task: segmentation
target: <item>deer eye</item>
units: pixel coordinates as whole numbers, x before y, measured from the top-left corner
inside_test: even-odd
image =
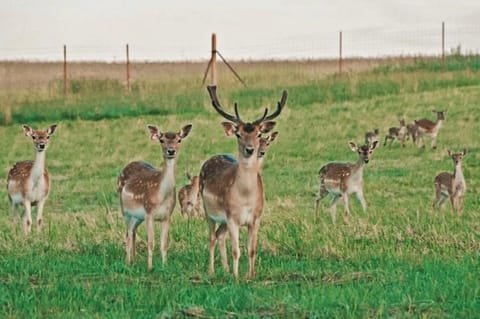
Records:
[[[239,133],[237,132],[234,134],[238,137],[236,138],[240,138],[241,137]]]
[[[37,136],[33,135],[31,136],[34,141],[36,138],[36,137]]]
[[[164,140],[160,139],[159,140],[159,141],[162,145],[164,142]]]
[[[182,139],[180,139],[179,138],[178,143],[181,143]]]

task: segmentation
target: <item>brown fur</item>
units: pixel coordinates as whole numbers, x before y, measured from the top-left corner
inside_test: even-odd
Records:
[[[399,119],[400,127],[393,127],[389,128],[388,133],[385,137],[384,146],[386,145],[388,138],[390,141],[389,146],[392,146],[391,145],[394,140],[398,140],[401,144],[403,146],[405,146],[405,140],[407,132],[404,119]]]
[[[178,199],[180,204],[182,216],[189,218],[196,217],[201,217],[201,200],[199,188],[199,176],[192,176],[187,173],[187,178],[189,179],[190,183],[184,186],[179,190],[178,195]]]
[[[420,146],[425,147],[424,135],[428,135],[431,139],[431,147],[435,149],[436,147],[436,140],[443,121],[445,120],[445,111],[440,111],[432,110],[437,116],[437,121],[435,122],[425,118],[418,120],[414,120],[417,127],[417,134],[419,142],[422,141]]]

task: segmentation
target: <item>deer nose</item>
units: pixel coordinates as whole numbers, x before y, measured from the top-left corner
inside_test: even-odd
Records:
[[[39,143],[41,144],[38,144],[37,148],[38,146],[38,149],[43,150],[45,149],[45,144],[43,143]]]
[[[173,149],[168,149],[167,152],[168,155],[171,156],[175,155],[175,150]]]
[[[255,149],[252,147],[246,147],[245,150],[248,155],[252,155],[253,154]]]
[[[265,155],[265,151],[259,151],[259,157],[263,157]]]

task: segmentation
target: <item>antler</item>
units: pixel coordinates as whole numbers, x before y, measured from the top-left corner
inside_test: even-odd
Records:
[[[240,118],[238,114],[237,104],[235,102],[235,112],[236,116],[231,115],[224,111],[219,102],[218,99],[216,92],[216,86],[207,86],[207,89],[209,93],[212,103],[213,106],[218,113],[228,120],[229,120],[235,123],[239,123],[240,122]]]
[[[277,117],[281,112],[286,103],[288,94],[286,90],[284,90],[282,94],[281,100],[278,102],[276,111],[270,115],[263,117],[265,118],[261,121],[268,121],[273,119]]]

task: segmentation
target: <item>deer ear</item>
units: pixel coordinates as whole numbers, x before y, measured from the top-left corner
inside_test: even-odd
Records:
[[[372,151],[377,148],[377,147],[379,143],[376,139],[370,146],[370,150]]]
[[[350,149],[354,152],[356,152],[358,149],[357,145],[353,142],[349,142]]]
[[[23,125],[24,134],[29,137],[31,136],[33,131],[32,128],[26,125]]]
[[[183,127],[182,128],[180,132],[180,136],[182,139],[186,137],[187,137],[190,132],[192,128],[192,124],[188,124]]]
[[[278,134],[277,130],[276,132],[273,132],[270,136],[269,138],[270,142],[274,141],[278,135]]]
[[[159,130],[156,126],[152,125],[147,125],[147,127],[151,135],[152,136],[150,136],[152,140],[159,140],[159,138],[161,135],[160,131]]]
[[[468,150],[465,148],[464,148],[462,153],[463,155],[463,156],[467,154]]]
[[[229,122],[222,122],[221,125],[222,125],[227,136],[231,136],[235,133],[236,129],[235,125],[233,123]]]
[[[453,155],[451,154],[453,153],[449,150],[447,150],[448,157],[449,156]]]
[[[56,130],[57,126],[55,123],[54,125],[52,125],[47,129],[47,133],[49,136],[53,135]]]
[[[266,121],[261,123],[260,128],[261,133],[267,133],[269,132],[275,127],[276,123],[275,121]]]

